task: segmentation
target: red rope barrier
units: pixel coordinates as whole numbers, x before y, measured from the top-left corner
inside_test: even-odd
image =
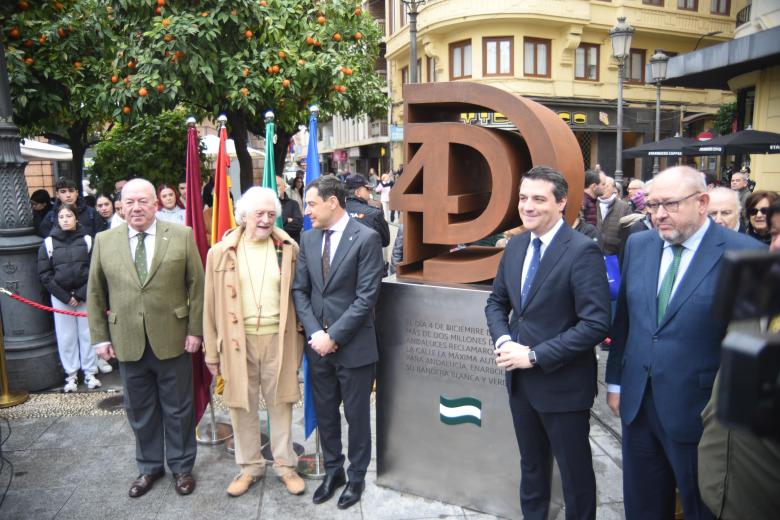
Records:
[[[40,310],[78,317],[87,317],[87,313],[72,311],[61,309],[56,309],[52,307],[46,306],[13,293],[4,288],[0,288],[0,293],[4,294],[20,302],[28,305]]]

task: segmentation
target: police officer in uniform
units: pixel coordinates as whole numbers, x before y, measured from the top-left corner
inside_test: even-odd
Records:
[[[370,197],[369,183],[365,176],[358,174],[352,174],[346,178],[346,185],[349,191],[346,201],[346,211],[350,217],[376,231],[380,236],[382,247],[388,246],[390,239],[389,227],[386,221],[382,210],[371,206],[366,202]]]

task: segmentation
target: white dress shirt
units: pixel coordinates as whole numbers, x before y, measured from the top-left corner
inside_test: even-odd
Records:
[[[155,219],[149,228],[145,232],[147,236],[145,237],[144,242],[146,253],[147,272],[150,271],[155,249],[156,225],[157,221]],[[138,241],[138,235],[140,232],[133,229],[132,227],[128,226],[129,246],[130,250],[131,260],[135,263],[135,254]]]
[[[690,237],[682,243],[683,249],[681,256],[680,263],[669,300],[671,302],[677,289],[682,281],[687,270],[706,232],[712,224],[708,217],[702,226]],[[665,240],[659,270],[657,277],[657,294],[659,293],[664,278],[673,261],[673,257],[672,244]],[[608,393],[620,393],[621,386],[614,384],[608,384]]]
[[[328,229],[332,232],[330,236],[330,262],[332,263],[341,238],[350,219],[349,214],[345,212],[341,219]],[[321,246],[321,255],[324,250],[325,239],[325,235],[323,232],[323,240]]]
[[[561,217],[554,226],[547,232],[543,235],[539,236],[532,232],[530,238],[523,265],[521,277],[521,292],[526,280],[526,276],[529,269],[533,254],[534,248],[533,243],[534,239],[539,238],[542,243],[540,249],[540,262],[553,239],[563,224],[563,220]],[[496,340],[495,344],[497,349],[502,343],[512,340],[511,339],[510,335],[503,335]]]

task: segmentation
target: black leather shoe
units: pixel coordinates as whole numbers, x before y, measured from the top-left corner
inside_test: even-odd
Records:
[[[346,486],[339,498],[337,506],[340,509],[347,509],[360,501],[362,493],[365,488],[365,481],[359,482],[349,482]]]
[[[166,472],[162,471],[152,474],[142,474],[133,482],[129,491],[129,496],[132,498],[139,498],[148,492],[152,487],[155,481],[161,478]]]
[[[326,475],[321,485],[318,487],[313,496],[313,504],[320,504],[329,500],[335,493],[336,489],[346,484],[346,478],[343,469],[332,475],[330,474]]]

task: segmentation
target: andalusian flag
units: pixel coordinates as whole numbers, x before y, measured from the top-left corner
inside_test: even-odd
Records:
[[[481,427],[481,401],[472,397],[463,397],[450,399],[440,395],[440,405],[439,409],[441,422],[448,425],[456,425],[468,423]]]
[[[264,169],[262,186],[273,189],[276,194],[277,190],[274,155],[274,146],[276,139],[274,119],[274,113],[269,110],[265,115],[266,126],[265,141],[265,152]],[[282,215],[278,215],[275,222],[275,226],[279,228],[283,228]]]
[[[213,206],[212,223],[211,244],[212,246],[221,240],[223,236],[227,231],[236,227],[232,201],[229,194],[230,193],[231,181],[228,174],[228,170],[230,163],[230,158],[226,151],[227,131],[224,116],[220,116],[220,121],[222,124],[219,131],[219,145],[216,163],[216,171],[213,194]]]

